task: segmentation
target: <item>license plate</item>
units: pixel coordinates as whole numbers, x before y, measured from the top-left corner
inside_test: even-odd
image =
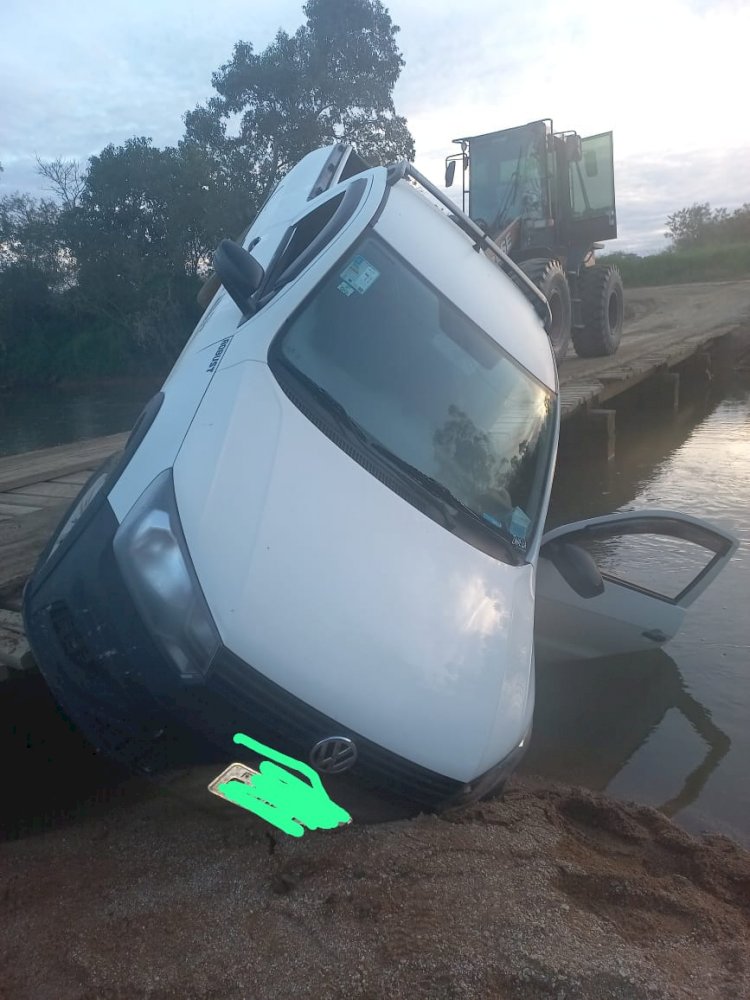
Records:
[[[258,770],[239,762],[232,763],[207,786],[211,793],[253,813],[284,832],[296,837],[302,836],[306,830],[333,829],[351,822],[351,815],[329,798],[319,776],[310,766],[239,733],[234,736],[234,741],[271,759],[261,761]]]
[[[213,794],[227,801],[231,801],[219,787],[221,785],[233,780],[240,781],[250,786],[252,785],[252,780],[259,772],[241,763],[232,763],[213,780],[208,786],[208,790]]]

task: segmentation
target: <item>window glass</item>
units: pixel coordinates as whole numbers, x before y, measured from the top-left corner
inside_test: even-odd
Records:
[[[542,123],[471,139],[470,159],[470,214],[473,219],[483,219],[490,227],[491,232],[496,232],[518,217],[529,219],[544,219],[548,215],[546,146],[544,127]]]
[[[619,534],[614,531],[611,537],[589,539],[585,535],[575,537],[575,543],[589,551],[602,573],[613,579],[674,600],[708,565],[716,553],[701,545],[685,539],[652,533],[636,534]]]
[[[603,214],[614,210],[614,188],[612,138],[612,132],[584,138],[582,142],[583,157],[581,161],[569,163],[572,215],[577,218]]]
[[[285,367],[326,392],[367,435],[403,463],[439,484],[486,525],[505,534],[523,552],[538,518],[550,456],[554,407],[552,394],[525,371],[484,332],[399,258],[385,242],[371,234],[327,277],[282,334],[274,349]]]

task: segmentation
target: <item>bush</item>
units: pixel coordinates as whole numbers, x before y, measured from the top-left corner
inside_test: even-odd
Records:
[[[750,278],[750,242],[715,246],[700,246],[682,250],[669,250],[658,254],[642,257],[634,254],[612,253],[599,258],[602,263],[614,264],[619,267],[626,287],[639,287],[696,282]]]

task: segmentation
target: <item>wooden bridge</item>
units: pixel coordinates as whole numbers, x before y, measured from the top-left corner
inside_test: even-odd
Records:
[[[35,560],[65,509],[71,503],[95,468],[111,455],[123,447],[128,435],[124,433],[0,458],[0,606],[11,607],[18,603],[13,599],[29,574]]]

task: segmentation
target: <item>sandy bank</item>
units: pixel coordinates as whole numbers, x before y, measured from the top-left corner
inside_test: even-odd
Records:
[[[750,854],[723,837],[694,839],[650,808],[625,806],[581,790],[524,780],[515,781],[504,799],[460,814],[290,838],[272,836],[260,821],[215,799],[200,809],[147,784],[86,812],[80,819],[0,845],[0,997],[42,1000],[209,998],[216,1000],[310,998],[548,998],[552,1000],[693,998],[730,1000],[750,995]]]

